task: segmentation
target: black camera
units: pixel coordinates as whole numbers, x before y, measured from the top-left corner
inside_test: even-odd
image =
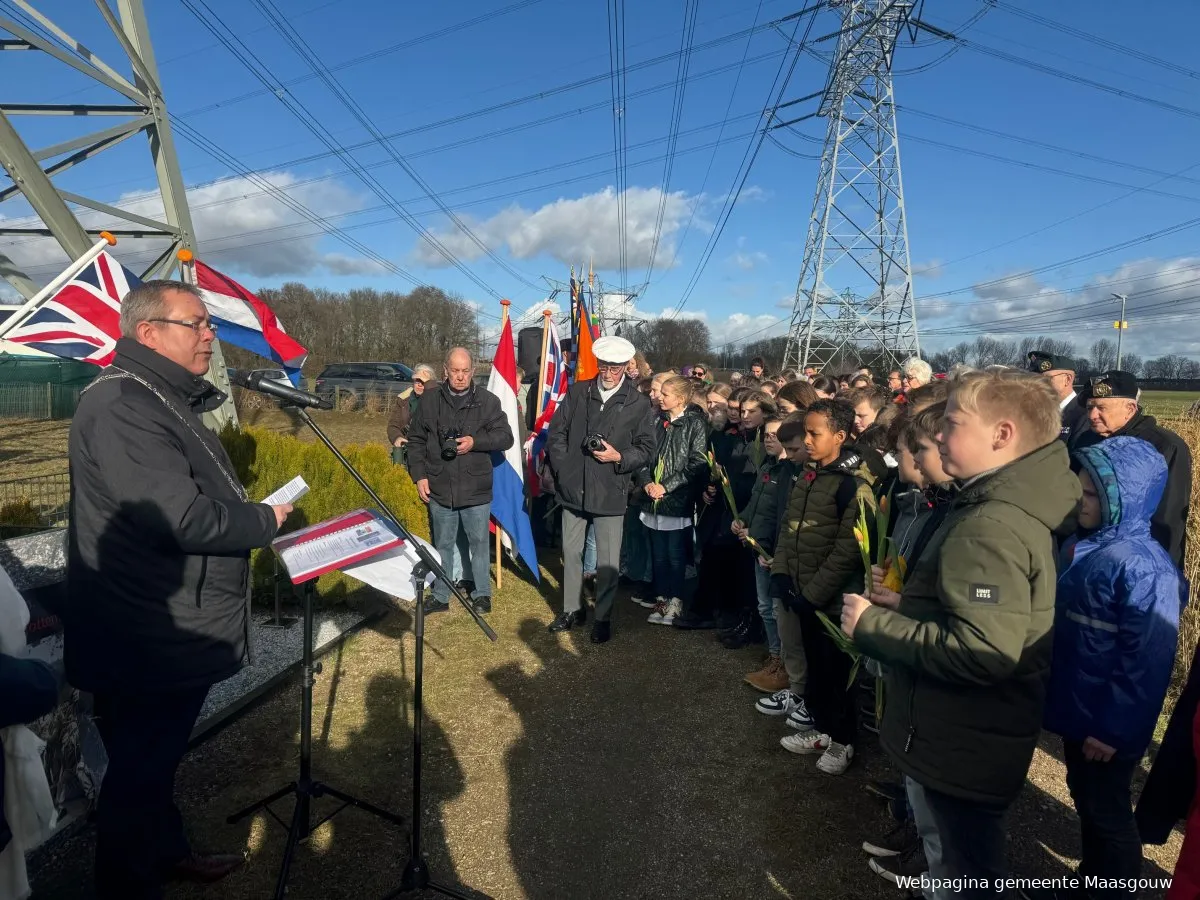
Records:
[[[458,429],[443,429],[438,431],[440,442],[440,453],[441,459],[448,462],[454,460],[458,454],[458,448],[457,441],[462,435]]]
[[[598,433],[588,434],[583,443],[583,447],[586,452],[600,452],[604,450],[605,439],[603,435]]]

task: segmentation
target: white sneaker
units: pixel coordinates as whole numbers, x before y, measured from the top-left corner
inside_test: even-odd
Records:
[[[812,731],[815,726],[814,720],[806,707],[804,700],[801,698],[798,704],[788,714],[785,720],[785,724],[789,727],[801,733]]]
[[[638,595],[631,595],[630,600],[637,605],[647,609],[653,609],[656,605],[655,601]]]
[[[834,742],[830,742],[827,748],[816,764],[819,771],[832,775],[843,775],[849,767],[854,755],[854,749],[852,745],[845,745]]]
[[[682,614],[682,601],[678,598],[673,598],[669,600],[666,611],[663,614],[659,624],[668,625],[672,625],[676,618]]]
[[[667,610],[668,604],[664,598],[658,597],[654,605],[653,612],[649,615],[647,621],[652,624],[664,624],[663,617]]]
[[[794,709],[803,704],[803,699],[786,687],[768,696],[760,698],[756,701],[755,709],[764,715],[777,716],[790,714]]]
[[[781,746],[790,752],[802,755],[819,754],[826,754],[831,744],[829,736],[815,731],[809,731],[786,736],[780,739]]]

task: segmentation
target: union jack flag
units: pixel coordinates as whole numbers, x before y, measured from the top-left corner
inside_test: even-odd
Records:
[[[61,287],[59,291],[35,309],[29,317],[2,337],[7,340],[56,356],[106,366],[115,355],[115,343],[120,336],[119,319],[121,300],[131,289],[141,284],[140,280],[105,252],[101,252],[95,259]]]
[[[544,466],[545,446],[547,442],[550,422],[568,387],[568,371],[555,326],[553,321],[548,321],[549,335],[545,363],[538,384],[542,407],[525,446],[529,469],[528,483],[533,497],[540,494],[541,473]]]

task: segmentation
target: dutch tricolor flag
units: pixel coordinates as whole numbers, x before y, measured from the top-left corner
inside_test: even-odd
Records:
[[[515,440],[507,451],[491,453],[493,468],[493,497],[491,511],[492,517],[514,542],[517,553],[539,582],[540,574],[531,527],[525,504],[521,442]],[[511,322],[506,316],[502,329],[487,388],[498,398],[515,438],[521,434],[521,420],[518,412],[516,365]]]
[[[210,268],[197,259],[194,263],[196,285],[200,290],[209,314],[219,327],[220,340],[273,360],[284,369],[293,384],[299,385],[301,368],[307,356],[307,350],[287,334],[269,306],[228,276]]]

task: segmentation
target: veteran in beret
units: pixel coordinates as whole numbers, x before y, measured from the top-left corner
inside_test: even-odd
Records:
[[[1076,371],[1075,361],[1068,356],[1032,350],[1027,357],[1029,371],[1046,377],[1059,398],[1062,421],[1060,437],[1072,452],[1076,449],[1082,436],[1088,433],[1090,428],[1087,410],[1078,397],[1075,389]]]
[[[1168,481],[1160,503],[1151,520],[1151,534],[1166,550],[1176,565],[1182,568],[1185,549],[1186,528],[1192,483],[1192,459],[1188,446],[1179,435],[1158,425],[1154,417],[1145,414],[1139,404],[1140,392],[1137,378],[1129,372],[1113,370],[1091,377],[1079,396],[1086,407],[1092,433],[1080,439],[1080,446],[1087,446],[1112,437],[1123,436],[1140,438],[1152,444],[1166,460],[1168,471]]]

